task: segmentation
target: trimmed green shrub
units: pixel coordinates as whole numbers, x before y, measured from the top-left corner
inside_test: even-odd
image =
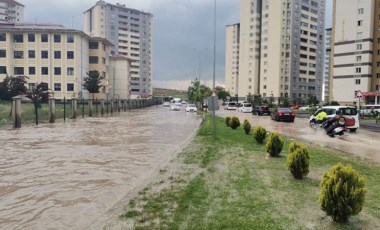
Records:
[[[260,126],[256,126],[253,130],[253,135],[256,141],[261,144],[263,143],[266,137],[267,133],[266,129]]]
[[[227,116],[225,119],[225,123],[228,128],[230,125],[230,123],[231,117]]]
[[[288,152],[288,153],[292,153],[293,152],[298,148],[302,147],[303,146],[302,144],[295,141],[293,141],[289,143]]]
[[[340,163],[331,168],[331,170],[323,175],[320,186],[321,188],[321,192],[319,197],[320,207],[329,216],[331,216],[334,222],[342,223],[346,223],[349,217],[358,214],[362,209],[365,198],[365,195],[367,191],[365,187],[366,181],[364,177],[359,177],[358,173],[349,165],[345,166]]]
[[[229,126],[233,129],[236,129],[240,126],[240,122],[238,118],[239,117],[233,116],[229,122]]]
[[[295,179],[302,179],[308,175],[309,171],[309,160],[310,158],[308,149],[306,147],[295,142],[293,142],[289,145],[289,149],[292,149],[292,151],[288,153],[287,164],[288,168],[292,174]]]
[[[266,151],[273,157],[277,157],[280,153],[282,150],[284,144],[284,140],[281,138],[277,132],[274,132],[270,134],[268,140],[266,144]]]
[[[250,123],[246,118],[243,123],[243,128],[246,134],[248,135],[249,134],[251,129],[251,124]]]

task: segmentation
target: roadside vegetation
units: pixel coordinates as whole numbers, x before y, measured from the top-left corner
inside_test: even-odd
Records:
[[[254,139],[254,133],[265,128],[256,129],[247,136],[242,126],[235,129],[227,127],[225,119],[217,118],[217,139],[213,142],[212,135],[212,122],[210,117],[206,116],[195,139],[174,161],[160,170],[158,180],[139,192],[137,196],[131,199],[118,220],[133,229],[267,229],[380,229],[380,166],[367,160],[359,158],[355,156],[309,144],[299,143],[295,146],[294,141],[284,137],[280,137],[284,141],[282,150],[277,157],[270,157],[265,146],[270,136],[261,134],[266,139],[262,144]],[[349,165],[361,176],[366,178],[366,194],[363,208],[359,214],[349,218],[347,223],[341,224],[335,223],[320,207],[319,198],[321,191],[320,185],[323,175],[338,163]],[[294,156],[288,164],[288,150],[297,155],[306,152],[303,148],[307,148],[307,159]],[[300,179],[293,178],[294,171]],[[289,169],[293,170],[292,174]]]

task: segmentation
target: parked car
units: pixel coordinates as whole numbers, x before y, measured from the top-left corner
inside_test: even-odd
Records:
[[[170,107],[170,103],[168,102],[164,102],[163,105],[163,107]]]
[[[238,108],[238,112],[244,112],[242,113],[246,112],[251,113],[252,111],[252,105],[249,103],[242,103],[240,107]]]
[[[337,116],[343,116],[349,118],[347,121],[352,122],[347,124],[346,125],[350,132],[355,132],[360,125],[359,122],[359,113],[356,107],[352,106],[325,106],[323,107],[318,109],[315,113],[310,116],[309,121],[310,123],[315,121],[315,116],[320,112],[323,110],[327,113],[327,119]]]
[[[270,110],[268,106],[255,106],[252,111],[252,114],[259,115],[257,116],[266,115],[270,115]]]
[[[271,118],[276,121],[285,121],[294,122],[295,117],[295,113],[289,108],[276,108],[272,110],[271,114]]]
[[[308,111],[312,108],[308,105],[300,107],[299,106],[299,110],[304,110]]]
[[[293,110],[298,110],[303,106],[301,105],[294,105],[290,108]]]
[[[362,107],[360,111],[360,115],[364,115],[368,116],[369,115],[376,114],[376,112],[380,113],[380,105],[366,105],[362,106]]]
[[[197,112],[197,108],[195,104],[188,104],[185,109],[186,112]]]
[[[234,102],[227,102],[224,108],[226,110],[236,110],[236,108],[237,104]]]
[[[177,103],[175,103],[171,105],[171,110],[174,111],[180,111],[180,107],[181,108]]]

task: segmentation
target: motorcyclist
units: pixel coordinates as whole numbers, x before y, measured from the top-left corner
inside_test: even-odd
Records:
[[[316,115],[315,119],[316,123],[321,125],[326,119],[327,118],[327,114],[326,112],[322,110],[323,111],[321,111]]]

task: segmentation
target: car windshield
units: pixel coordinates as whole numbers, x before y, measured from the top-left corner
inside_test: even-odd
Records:
[[[244,104],[244,107],[252,107],[252,105],[250,104]]]
[[[228,106],[236,106],[236,103],[230,103],[232,102],[228,103]]]
[[[292,112],[292,110],[288,108],[278,108],[278,112]]]
[[[188,107],[196,107],[195,104],[188,104]]]

